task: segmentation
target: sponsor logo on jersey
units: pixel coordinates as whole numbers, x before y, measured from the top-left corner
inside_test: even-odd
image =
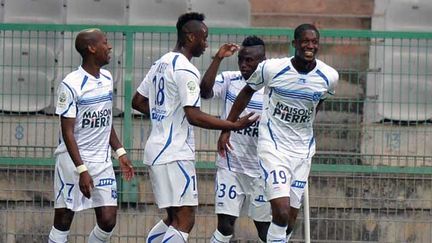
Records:
[[[112,114],[111,109],[102,109],[104,110],[94,111],[88,111],[83,114],[82,124],[82,128],[94,128],[110,126],[110,122],[111,114]]]
[[[252,125],[243,129],[239,130],[235,130],[234,132],[242,135],[253,137],[258,137],[259,130],[258,129],[259,125],[259,121],[255,121]]]
[[[304,188],[306,184],[306,181],[301,181],[295,180],[291,185],[291,187],[302,188]]]
[[[161,121],[166,117],[166,111],[159,108],[152,108],[151,111],[151,118],[152,120]]]
[[[115,179],[111,178],[104,178],[100,179],[98,184],[95,186],[106,186],[113,185],[113,184],[115,181]]]
[[[282,104],[282,103],[278,102],[275,107],[272,115],[276,117],[278,117],[282,120],[291,123],[307,123],[311,121],[312,115],[314,111],[313,107],[309,109],[303,109]]]

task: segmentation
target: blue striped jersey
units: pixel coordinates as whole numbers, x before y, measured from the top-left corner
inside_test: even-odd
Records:
[[[66,76],[59,85],[57,92],[58,95],[56,107],[56,114],[68,118],[76,118],[75,122],[74,133],[81,157],[84,162],[111,162],[111,149],[109,143],[110,134],[112,125],[112,116],[113,82],[111,72],[101,68],[99,77],[95,77],[88,73],[80,66],[79,68]],[[67,152],[63,139],[60,133],[59,144],[54,154]]]
[[[258,132],[259,120],[243,130],[231,131],[230,142],[233,147],[234,151],[228,151],[225,158],[218,156],[216,164],[220,168],[224,168],[228,170],[245,174],[255,177],[260,175],[260,171],[257,154]],[[233,104],[239,93],[246,84],[246,82],[242,76],[240,71],[227,71],[217,75],[213,88],[214,98],[224,99],[224,107],[221,116],[222,119],[226,119],[230,111]],[[253,96],[246,108],[241,115],[241,117],[251,112],[261,114],[263,105],[263,89],[259,89]]]
[[[195,147],[193,129],[186,118],[184,110],[184,106],[200,107],[200,90],[199,86],[200,74],[198,70],[183,54],[176,52],[169,52],[163,56],[153,64],[138,88],[136,92],[149,99],[150,112],[150,116],[152,127],[150,135],[145,146],[144,157],[143,162],[148,165],[163,164],[178,160],[195,160]]]
[[[259,127],[260,133],[259,149],[262,147],[272,147],[291,156],[299,158],[308,158],[314,155],[315,151],[315,142],[312,125],[316,114],[316,108],[320,100],[324,99],[329,95],[333,95],[338,79],[338,75],[337,71],[320,60],[316,60],[317,64],[315,68],[307,73],[298,72],[293,66],[291,61],[293,57],[288,57],[277,59],[269,59],[260,63],[255,71],[247,82],[249,86],[256,90],[266,87],[266,94],[268,101],[264,106],[264,110]]]

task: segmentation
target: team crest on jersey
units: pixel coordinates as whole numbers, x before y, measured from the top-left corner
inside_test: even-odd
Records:
[[[306,79],[304,78],[299,78],[297,82],[297,83],[301,84],[305,84],[306,83]]]
[[[113,189],[111,191],[111,195],[113,199],[117,199],[118,195],[117,194],[117,190]]]
[[[192,81],[189,81],[187,82],[187,86],[189,90],[189,91],[194,92],[196,90],[197,86],[195,82],[191,80]]]

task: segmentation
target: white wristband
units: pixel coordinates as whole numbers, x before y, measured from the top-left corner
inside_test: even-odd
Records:
[[[119,158],[124,155],[128,153],[126,151],[123,147],[121,148],[120,148],[115,151],[117,156],[117,158]]]
[[[76,167],[76,168],[79,174],[80,174],[88,170],[86,166],[83,164],[80,165]]]

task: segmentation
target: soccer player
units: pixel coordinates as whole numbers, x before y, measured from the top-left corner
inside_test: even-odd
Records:
[[[215,203],[215,210],[218,217],[218,224],[210,242],[216,243],[229,242],[233,235],[235,222],[243,210],[247,210],[248,216],[252,218],[257,229],[260,240],[265,243],[268,228],[271,220],[270,204],[264,200],[264,192],[263,181],[259,178],[261,174],[257,153],[258,133],[259,120],[247,128],[233,132],[229,141],[234,150],[227,150],[224,156],[219,155],[216,161],[217,165]],[[255,36],[248,36],[243,41],[238,54],[238,66],[240,71],[229,71],[223,72],[216,76],[217,71],[223,58],[231,56],[238,50],[237,44],[225,44],[221,46],[205,74],[200,85],[202,98],[216,98],[224,100],[224,110],[221,116],[222,120],[226,118],[237,95],[246,84],[246,80],[251,76],[261,61],[265,60],[265,46],[263,40]],[[261,115],[263,103],[263,89],[259,89],[253,96],[244,113],[254,112]]]
[[[218,119],[200,111],[200,74],[198,70],[190,61],[194,57],[198,57],[202,55],[207,46],[208,29],[203,22],[205,15],[193,12],[189,12],[180,16],[176,25],[178,38],[174,50],[164,55],[154,63],[138,88],[132,100],[132,107],[140,112],[149,113],[152,124],[152,130],[145,147],[143,162],[149,166],[149,173],[153,191],[158,207],[167,211],[167,217],[156,224],[148,234],[147,242],[187,242],[188,236],[194,224],[196,207],[198,203],[197,181],[194,163],[195,157],[194,138],[192,125],[210,129],[237,130],[248,126],[256,121],[250,117],[254,114],[249,114],[234,122]]]
[[[235,101],[227,120],[235,120],[244,109],[255,92],[265,86],[268,101],[264,103],[264,108],[259,127],[258,155],[260,159],[260,163],[265,181],[265,190],[267,199],[271,201],[272,219],[267,235],[267,242],[285,242],[290,238],[301,203],[311,166],[311,159],[315,152],[315,141],[312,127],[317,108],[328,95],[332,95],[338,80],[338,74],[336,70],[316,58],[319,47],[319,31],[312,24],[303,24],[295,28],[294,39],[291,44],[296,48],[294,57],[266,60],[259,64],[257,69],[247,81],[247,84],[242,90]],[[224,153],[229,137],[229,133],[225,132],[221,134],[218,146],[219,153]]]
[[[78,33],[75,42],[75,47],[82,57],[82,65],[76,70],[67,75],[58,87],[58,98],[55,113],[59,115],[61,131],[60,143],[55,152],[56,159],[54,185],[55,199],[55,209],[54,224],[50,232],[48,242],[62,243],[67,241],[69,231],[75,212],[94,207],[97,222],[88,239],[88,243],[97,243],[108,242],[116,223],[117,205],[117,195],[116,180],[111,159],[111,148],[116,151],[124,177],[129,181],[134,175],[134,171],[125,151],[118,138],[112,123],[112,98],[113,82],[111,73],[101,67],[109,63],[111,48],[104,33],[98,29],[87,29]]]

